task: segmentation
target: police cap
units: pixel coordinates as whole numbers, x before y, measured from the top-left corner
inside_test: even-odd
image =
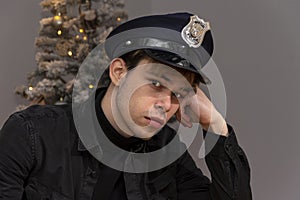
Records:
[[[209,84],[210,80],[199,70],[208,62],[212,55],[214,47],[212,34],[209,23],[200,18],[196,15],[189,13],[170,13],[172,14],[152,15],[141,17],[125,22],[114,29],[108,36],[105,43],[105,47],[107,55],[111,59],[118,57],[126,53],[139,49],[144,49],[147,55],[154,59],[166,64],[176,67],[185,69],[200,74],[202,77],[201,83]]]

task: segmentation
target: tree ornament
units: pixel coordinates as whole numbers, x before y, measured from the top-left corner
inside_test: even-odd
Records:
[[[52,24],[56,27],[61,27],[63,24],[64,20],[62,15],[60,14],[62,13],[58,13],[58,14],[54,16],[52,20]]]

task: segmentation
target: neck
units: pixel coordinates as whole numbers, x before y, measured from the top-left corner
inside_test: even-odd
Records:
[[[116,88],[111,84],[108,88],[101,102],[101,107],[105,115],[109,122],[120,135],[127,138],[131,136],[132,135],[127,134],[127,133],[120,129],[116,122],[114,118],[113,112],[112,111],[113,107],[116,108],[116,99],[113,94],[113,90],[118,88]]]

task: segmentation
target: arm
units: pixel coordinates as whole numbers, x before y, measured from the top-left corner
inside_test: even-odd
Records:
[[[232,127],[228,125],[229,134],[228,137],[218,135],[210,132],[206,132],[205,139],[206,156],[205,159],[207,165],[211,173],[212,181],[210,188],[210,192],[212,199],[217,200],[251,200],[252,198],[250,183],[250,168],[245,154],[237,142],[236,136]]]
[[[177,119],[179,119],[184,126],[191,127],[193,122],[196,123],[200,123],[204,130],[205,134],[205,144],[207,156],[206,157],[206,162],[211,173],[212,179],[212,183],[210,187],[210,194],[212,199],[217,200],[225,200],[229,199],[242,200],[247,200],[251,199],[250,178],[250,168],[246,156],[243,151],[239,146],[234,132],[232,128],[226,124],[226,121],[199,87],[197,87],[196,94],[186,97],[181,103],[181,108],[185,109],[177,111]]]
[[[233,129],[228,125],[229,130],[230,132],[228,137],[217,135],[209,132],[205,132],[205,142],[206,150],[208,153],[205,159],[211,173],[212,181],[202,174],[201,170],[197,168],[195,163],[187,151],[179,160],[178,169],[176,177],[178,196],[178,200],[201,200],[251,200],[252,198],[250,183],[250,170],[246,156],[242,150],[238,145],[236,139]]]
[[[177,192],[178,196],[178,200],[211,200],[210,191],[210,187],[211,183],[208,177],[204,176],[201,170],[197,168],[195,163],[191,156],[190,156],[188,152],[185,152],[181,157],[179,160],[177,168],[176,178]]]
[[[0,135],[0,200],[17,200],[22,199],[23,192],[24,190],[23,185],[31,170],[33,165],[33,158],[34,150],[32,142],[34,137],[30,133],[30,126],[29,122],[25,122],[23,118],[15,114],[10,117],[6,122],[1,130]]]

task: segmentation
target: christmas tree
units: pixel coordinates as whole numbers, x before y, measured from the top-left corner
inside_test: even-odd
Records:
[[[35,104],[55,104],[59,102],[68,103],[72,101],[72,91],[74,83],[74,79],[82,62],[91,50],[103,41],[112,29],[127,19],[127,15],[124,9],[124,4],[123,0],[43,0],[40,5],[47,17],[40,19],[40,30],[35,42],[36,48],[36,58],[37,67],[34,72],[28,75],[28,84],[20,86],[15,89],[15,93],[30,101],[30,105]],[[94,85],[88,84],[83,87],[94,88]],[[86,81],[90,78],[86,76]]]

